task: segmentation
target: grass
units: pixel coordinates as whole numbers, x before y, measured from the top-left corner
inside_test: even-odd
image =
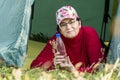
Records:
[[[109,44],[109,42],[104,42],[104,43],[107,47]]]
[[[27,55],[28,53],[24,66],[21,68],[28,68],[29,69],[31,63],[37,56],[44,47],[45,45],[45,43],[35,41],[29,40],[28,43],[28,50]]]
[[[105,64],[104,67],[100,67],[101,64],[98,65],[98,70],[96,71],[92,74],[84,72],[78,72],[76,71],[70,72],[66,70],[62,70],[58,68],[58,69],[48,71],[40,70],[40,68],[36,68],[27,70],[23,70],[19,68],[15,69],[17,68],[12,67],[8,68],[6,67],[2,67],[0,70],[0,80],[120,80],[120,64],[118,59],[115,63],[116,64]]]

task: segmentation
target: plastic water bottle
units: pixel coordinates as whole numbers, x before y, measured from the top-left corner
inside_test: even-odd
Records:
[[[60,54],[60,55],[64,56],[65,59],[66,57],[66,51],[64,43],[62,39],[63,38],[61,38],[59,33],[57,33],[56,36],[56,45],[57,43],[56,52],[57,50]],[[58,69],[60,68],[58,64],[55,64],[55,68]],[[64,60],[63,63],[65,63]]]
[[[60,38],[60,33],[57,33],[56,36],[57,47],[57,51],[59,51],[61,55],[67,56],[66,55],[66,51],[64,43],[61,37]]]

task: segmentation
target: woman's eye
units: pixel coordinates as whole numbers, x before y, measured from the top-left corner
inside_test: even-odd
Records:
[[[66,23],[64,23],[59,25],[62,27],[66,26]]]
[[[76,21],[70,21],[70,24],[74,23]]]

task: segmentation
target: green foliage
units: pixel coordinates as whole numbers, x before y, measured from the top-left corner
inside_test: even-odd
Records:
[[[45,43],[49,40],[49,37],[48,36],[43,34],[43,33],[40,32],[36,34],[31,34],[30,39],[31,40],[33,40]]]
[[[66,70],[57,69],[48,71],[42,70],[40,68],[28,69],[25,70],[18,68],[11,67],[7,68],[9,67],[4,67],[4,66],[0,68],[0,80],[120,80],[120,64],[118,61],[114,64],[105,64],[104,67],[101,68],[99,65],[99,69],[93,73],[79,72],[75,72],[77,71],[70,72]]]

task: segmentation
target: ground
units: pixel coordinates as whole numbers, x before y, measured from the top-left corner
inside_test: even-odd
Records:
[[[35,41],[29,40],[28,43],[28,48],[27,57],[25,61],[25,63],[23,67],[23,68],[27,69],[25,68],[30,68],[30,65],[31,63],[37,56],[44,47],[45,45],[45,43]]]

